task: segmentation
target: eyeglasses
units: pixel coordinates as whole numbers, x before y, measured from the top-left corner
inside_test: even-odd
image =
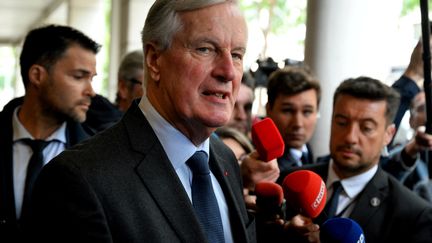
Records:
[[[134,78],[130,79],[129,80],[129,81],[135,84],[138,84],[142,85],[142,82]]]

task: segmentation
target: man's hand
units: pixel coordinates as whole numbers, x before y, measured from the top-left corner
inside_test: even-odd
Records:
[[[250,190],[254,190],[255,184],[259,182],[266,181],[274,182],[278,179],[280,172],[277,161],[276,159],[266,162],[259,160],[259,155],[257,151],[254,151],[244,158],[241,164],[241,172],[243,179],[244,187]]]
[[[293,232],[303,237],[303,239],[307,241],[308,242],[315,243],[319,243],[320,241],[319,232],[319,225],[313,223],[311,218],[299,214],[295,216],[290,220],[285,222],[284,227],[285,230],[288,231]]]
[[[430,134],[425,133],[425,128],[424,126],[420,126],[416,131],[414,138],[406,145],[404,149],[407,155],[408,155],[413,158],[415,158],[419,152],[421,152],[427,150],[432,150],[432,135]]]

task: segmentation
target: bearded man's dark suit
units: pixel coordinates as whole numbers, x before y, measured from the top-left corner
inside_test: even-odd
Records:
[[[431,242],[432,236],[432,207],[425,201],[416,195],[379,167],[376,173],[356,199],[356,203],[349,218],[353,219],[362,227],[365,236],[366,242],[371,243],[394,242],[408,242],[412,243],[427,242]],[[326,161],[321,161],[316,164],[304,166],[298,169],[307,169],[318,173],[326,182],[328,174],[329,156]],[[325,217],[322,213],[318,218]]]
[[[64,152],[45,166],[39,177],[34,189],[32,223],[28,230],[37,233],[41,242],[169,242],[199,243],[206,242],[204,234],[200,227],[190,200],[183,186],[157,137],[135,101],[119,123],[82,144]],[[217,138],[213,136],[210,139],[210,151],[209,158],[210,168],[220,184],[226,199],[235,242],[255,242],[255,220],[247,213],[243,197],[239,166],[233,153]]]
[[[13,178],[13,158],[12,154],[13,148],[13,133],[12,122],[14,109],[23,103],[23,97],[13,99],[7,104],[0,113],[0,198],[0,242],[20,242],[22,234],[16,215],[16,213]],[[72,121],[67,121],[66,136],[67,142],[66,147],[69,147],[89,137],[80,124]]]

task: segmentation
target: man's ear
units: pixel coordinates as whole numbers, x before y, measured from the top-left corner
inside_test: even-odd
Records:
[[[382,145],[386,146],[391,142],[395,134],[396,130],[395,124],[390,124],[392,125],[388,125],[385,132],[384,144]]]
[[[28,72],[29,78],[30,83],[28,85],[32,84],[34,86],[39,87],[44,81],[48,75],[46,68],[42,66],[37,64],[33,64],[30,68]]]
[[[157,49],[157,46],[153,43],[147,43],[145,47],[146,52],[145,55],[145,59],[148,70],[147,68],[148,73],[152,80],[158,82],[160,78],[160,71],[159,60],[161,53],[162,52]]]

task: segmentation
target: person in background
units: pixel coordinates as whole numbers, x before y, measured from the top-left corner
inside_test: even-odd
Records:
[[[200,243],[205,242],[255,242],[255,220],[247,211],[243,197],[239,165],[232,151],[213,134],[216,128],[224,126],[230,119],[240,86],[247,41],[247,26],[237,1],[213,0],[190,0],[186,1],[156,0],[149,11],[142,32],[145,65],[144,80],[145,91],[140,101],[135,101],[117,124],[53,159],[42,171],[36,183],[32,199],[32,216],[26,232],[39,242],[174,242]]]
[[[363,230],[366,242],[370,243],[383,242],[429,242],[432,237],[432,206],[419,197],[382,169],[380,166],[381,150],[389,144],[395,132],[394,118],[400,99],[399,94],[393,89],[378,80],[367,77],[359,77],[343,81],[334,93],[330,145],[330,155],[321,163],[300,167],[300,169],[312,170],[321,176],[325,182],[328,190],[326,208],[316,220],[290,221],[288,224],[291,229],[296,228],[306,238],[311,241],[318,238],[319,226],[313,223],[321,223],[328,218],[335,217],[347,217],[357,222]],[[330,205],[334,205],[334,211],[332,211]]]
[[[118,70],[118,84],[115,104],[113,104],[106,98],[101,95],[94,96],[87,115],[87,119],[83,125],[91,134],[95,134],[110,127],[120,120],[124,113],[131,105],[133,100],[142,97],[144,89],[142,85],[144,77],[143,63],[144,61],[143,52],[140,50],[136,50],[128,53],[123,57]]]
[[[249,138],[239,131],[233,128],[228,127],[224,127],[218,128],[215,133],[216,133],[221,140],[233,151],[240,165],[245,156],[246,156],[254,150],[253,146],[249,140]]]
[[[307,164],[312,164],[314,161],[312,150],[308,143],[314,133],[316,124],[318,117],[318,110],[320,101],[321,91],[319,81],[312,75],[307,67],[298,67],[295,66],[277,70],[270,75],[267,87],[268,101],[266,107],[266,115],[273,120],[283,138],[285,145],[285,152],[278,160],[278,164],[280,171],[280,176],[278,180],[281,183],[289,169]]]
[[[314,162],[311,148],[307,144],[313,134],[318,116],[318,107],[320,99],[320,86],[318,82],[309,71],[307,67],[287,67],[275,71],[270,75],[267,87],[268,101],[266,105],[267,116],[273,120],[281,135],[285,144],[285,151],[283,156],[277,159],[277,163],[262,163],[258,160],[253,160],[253,155],[246,157],[243,161],[241,167],[245,187],[252,191],[257,183],[263,181],[277,181],[281,183],[286,175],[286,172],[293,167],[297,167],[306,164],[310,164]]]
[[[144,56],[142,50],[136,50],[126,54],[122,60],[118,72],[118,87],[115,104],[121,112],[126,112],[132,103],[133,100],[142,97],[144,91],[143,87],[144,73]]]
[[[21,74],[25,89],[24,97],[14,99],[6,105],[0,115],[0,217],[0,242],[19,242],[23,241],[22,225],[28,218],[29,199],[33,186],[34,181],[42,167],[54,157],[67,148],[89,137],[80,123],[84,122],[94,93],[91,83],[93,78],[96,74],[96,56],[101,46],[81,32],[71,27],[56,25],[48,25],[32,30],[26,35],[20,56]]]
[[[254,99],[255,80],[249,72],[245,72],[242,77],[241,85],[239,91],[234,108],[233,113],[229,121],[226,126],[233,128],[238,130],[244,134],[250,139],[251,137],[252,115],[252,107]]]
[[[397,80],[396,80],[392,86],[394,89],[400,93],[401,99],[399,107],[398,107],[394,122],[397,130],[399,126],[406,111],[408,110],[413,99],[421,90],[423,86],[424,77],[423,60],[422,56],[423,52],[423,45],[420,39],[412,52],[409,64],[401,77]],[[430,39],[432,42],[432,35]]]
[[[418,186],[427,186],[429,183],[429,178],[428,163],[425,161],[426,157],[425,153],[432,149],[432,135],[425,133],[426,115],[425,93],[422,91],[416,95],[412,101],[410,109],[410,118],[409,120],[410,126],[415,132],[414,137],[402,145],[393,149],[389,153],[390,161],[406,169],[407,170],[400,169],[401,173],[394,174],[395,177],[399,179],[402,183],[410,189],[415,190],[422,197],[432,202],[432,194],[428,194],[429,190],[418,191]]]

